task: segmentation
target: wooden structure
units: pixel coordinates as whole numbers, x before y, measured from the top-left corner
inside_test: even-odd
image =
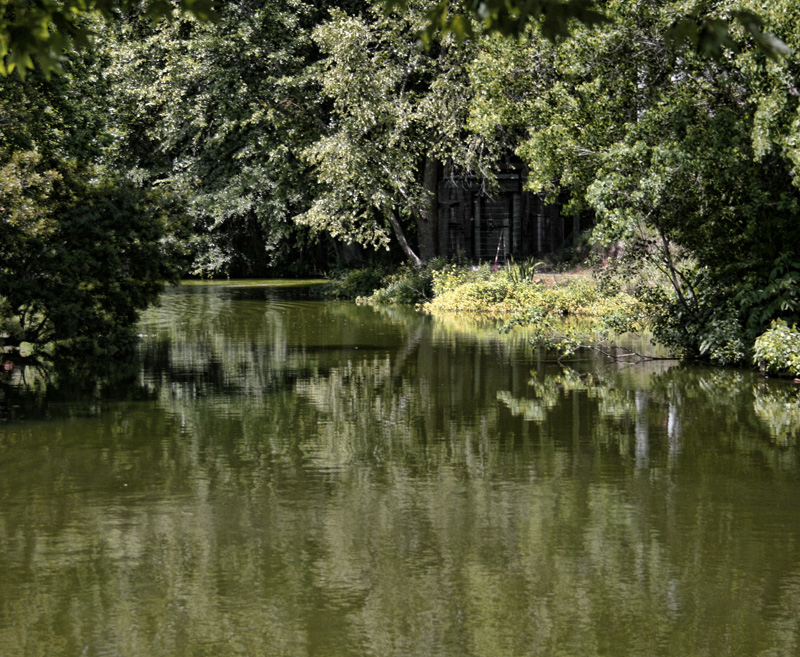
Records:
[[[440,182],[438,191],[439,227],[438,241],[440,256],[453,257],[464,255],[476,262],[485,261],[504,263],[509,256],[518,259],[549,255],[575,244],[582,228],[586,228],[589,222],[577,215],[566,217],[561,213],[562,203],[544,204],[544,195],[524,191],[525,176],[521,167],[508,169],[497,175],[499,188],[493,195],[487,195],[475,181],[465,177],[448,177]]]

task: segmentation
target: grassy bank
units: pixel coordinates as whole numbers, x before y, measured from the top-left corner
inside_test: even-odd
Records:
[[[535,261],[513,262],[497,269],[487,264],[476,266],[434,260],[422,269],[403,267],[390,273],[367,269],[348,272],[332,280],[329,289],[334,296],[356,298],[360,303],[413,304],[424,313],[439,316],[461,316],[496,320],[505,332],[524,326],[535,343],[567,355],[582,347],[608,346],[626,334],[644,334],[653,329],[659,343],[677,355],[703,359],[719,364],[756,365],[766,374],[800,378],[800,329],[778,321],[748,346],[732,324],[717,326],[713,321],[699,327],[686,323],[672,312],[676,307],[673,288],[653,270],[639,270],[635,276],[619,276],[607,270],[598,275],[589,268],[574,268],[568,271],[555,272]],[[673,334],[701,329],[706,332],[707,350],[698,354],[683,352]],[[730,344],[736,344],[742,353],[731,359],[728,355]]]
[[[600,285],[589,270],[576,270],[566,273],[545,273],[528,263],[511,263],[502,269],[446,267],[434,273],[433,299],[420,305],[423,312],[435,315],[458,313],[503,319],[502,330],[509,331],[517,327],[526,327],[535,343],[568,355],[581,347],[600,345],[613,341],[624,333],[643,331],[648,323],[644,307],[632,296],[618,289]]]
[[[408,267],[386,274],[367,269],[351,271],[332,280],[328,290],[335,296],[355,298],[361,303],[398,303],[415,304],[418,309],[430,315],[443,316],[455,315],[497,320],[505,332],[524,326],[538,344],[569,354],[581,346],[609,341],[627,332],[642,332],[648,324],[644,306],[631,295],[614,286],[600,284],[590,270],[583,268],[562,272],[546,271],[541,262],[511,262],[503,267],[460,265],[438,260],[421,269]]]

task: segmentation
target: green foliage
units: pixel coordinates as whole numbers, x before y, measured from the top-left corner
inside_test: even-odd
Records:
[[[0,346],[9,345],[19,345],[23,340],[24,332],[20,324],[19,318],[15,313],[8,299],[4,297],[0,297]]]
[[[727,17],[702,16],[699,5],[690,14],[677,20],[670,28],[667,36],[675,43],[688,42],[700,52],[717,59],[721,58],[725,49],[739,51],[735,30],[738,24],[766,55],[775,60],[789,56],[793,51],[786,43],[771,33],[764,31],[765,23],[761,16],[750,11],[744,10],[733,11]]]
[[[783,319],[772,320],[769,328],[755,340],[753,355],[753,363],[760,367],[764,372],[779,375],[788,375],[800,378],[800,330],[795,323],[791,328]]]
[[[112,185],[97,185],[73,190],[80,195],[79,200],[58,203],[58,217],[44,230],[34,234],[13,230],[9,236],[16,255],[0,273],[0,290],[17,323],[16,334],[26,341],[40,345],[54,341],[85,340],[104,349],[116,349],[133,326],[140,310],[156,300],[163,287],[163,280],[171,275],[161,241],[165,231],[163,219],[156,215],[142,192]]]
[[[210,24],[187,18],[153,26],[135,18],[118,21],[100,45],[110,60],[105,76],[112,86],[117,117],[116,166],[143,187],[155,186],[179,200],[191,226],[191,236],[184,245],[190,256],[189,271],[199,277],[280,275],[321,250],[317,240],[295,224],[292,217],[304,211],[313,195],[313,179],[299,154],[318,137],[325,113],[317,82],[308,73],[318,52],[310,37],[313,27],[327,16],[327,11],[303,0],[282,0],[276,3],[228,2],[220,6],[218,19]]]
[[[394,272],[386,276],[382,280],[379,288],[374,290],[367,300],[376,303],[390,303],[415,304],[430,301],[433,296],[434,280],[436,273],[443,270],[447,265],[446,261],[442,258],[433,258],[422,268],[404,265]]]
[[[564,288],[558,288],[559,292],[544,296],[538,305],[531,305],[505,322],[502,330],[507,331],[517,326],[526,327],[534,344],[546,349],[556,351],[562,356],[571,356],[580,348],[613,341],[615,337],[630,332],[641,333],[646,325],[642,306],[632,297],[624,293],[618,292],[605,296],[598,289],[583,282],[575,282]]]
[[[738,282],[728,282],[710,267],[699,268],[689,259],[678,264],[677,258],[671,258],[672,271],[664,267],[649,277],[640,275],[659,257],[645,251],[631,251],[601,274],[602,285],[628,288],[643,305],[654,335],[659,342],[687,357],[700,357],[722,365],[740,365],[748,362],[754,340],[771,319],[783,311],[790,315],[795,308],[796,291],[792,285],[781,285],[784,279],[791,283],[795,274],[792,269],[773,268],[773,284],[764,284],[765,277],[755,275],[757,268],[751,265]],[[642,268],[638,273],[633,273],[637,264]],[[661,257],[662,266],[667,259]]]
[[[447,313],[460,312],[497,316],[506,315],[522,308],[519,300],[513,293],[513,288],[508,282],[497,277],[490,277],[486,279],[470,280],[453,288],[448,289],[436,294],[435,298],[423,307],[429,312],[443,312]],[[434,288],[440,286],[440,281],[436,281]]]
[[[134,12],[153,22],[172,16],[176,8],[189,13],[202,20],[213,20],[216,16],[214,0],[149,0],[142,2],[135,0],[38,0],[34,3],[23,0],[4,0],[0,5],[0,75],[6,76],[16,70],[22,79],[34,66],[34,59],[43,72],[63,71],[64,53],[70,47],[85,48],[91,39],[101,28],[92,20],[101,17],[110,19],[129,12]]]
[[[596,334],[591,329],[587,330],[583,327],[573,322],[567,322],[551,314],[542,314],[534,310],[526,315],[527,325],[532,328],[530,341],[533,345],[559,354],[559,358],[570,357],[581,347],[596,341]]]
[[[492,275],[492,271],[488,263],[483,263],[476,267],[469,267],[452,263],[435,272],[434,271],[432,284],[434,296],[438,297],[465,284],[481,281],[488,281]]]
[[[65,51],[70,47],[85,48],[99,29],[91,21],[98,17],[112,20],[133,12],[152,22],[172,17],[177,9],[204,21],[217,20],[220,4],[210,0],[148,0],[144,2],[125,0],[6,0],[0,4],[0,74],[7,75],[16,69],[20,76],[34,68],[34,59],[45,72],[58,71]],[[575,24],[587,26],[598,25],[608,20],[608,13],[596,10],[591,0],[484,0],[480,2],[441,0],[427,10],[424,23],[418,31],[427,44],[442,34],[452,34],[460,41],[467,37],[474,37],[476,21],[483,30],[508,35],[522,35],[529,24],[537,24],[545,38],[552,40],[570,35]],[[774,59],[789,54],[791,49],[772,33],[764,31],[765,20],[751,11],[739,10],[724,18],[701,14],[696,10],[675,21],[667,34],[677,42],[688,40],[701,51],[720,57],[723,47],[736,47],[733,34],[735,20],[764,52]],[[382,0],[388,14],[395,7],[408,12],[409,0]]]
[[[426,51],[420,48],[415,37],[425,20],[424,13],[428,3],[422,0],[409,3],[408,11],[400,15],[385,16],[376,10],[357,15],[332,10],[330,20],[318,26],[313,35],[325,58],[311,71],[332,109],[322,134],[303,151],[303,158],[312,167],[318,186],[309,209],[298,216],[298,222],[343,241],[383,249],[396,239],[411,260],[419,264],[435,256],[437,207],[435,200],[439,168],[447,162],[466,169],[476,161],[480,140],[465,133],[466,113],[472,93],[465,70],[476,49],[474,42],[457,47],[450,40]]]
[[[503,269],[503,273],[513,285],[520,285],[528,282],[532,282],[537,273],[537,269],[543,267],[545,263],[529,258],[519,262],[510,257]]]
[[[747,327],[749,333],[755,334],[762,330],[773,318],[782,316],[800,320],[800,262],[795,251],[787,250],[776,258],[767,276],[764,269],[761,280],[751,275],[746,277],[737,291],[735,298],[748,322]]]
[[[524,34],[530,25],[536,25],[544,37],[551,41],[570,36],[577,25],[594,27],[613,20],[613,11],[603,6],[596,10],[593,0],[482,0],[478,2],[467,0],[439,0],[428,13],[426,26],[421,34],[427,42],[440,33],[453,34],[459,40],[475,37],[474,19],[485,32],[518,37]],[[791,54],[792,50],[786,43],[765,29],[765,20],[759,15],[749,10],[737,10],[720,15],[708,11],[708,3],[699,3],[693,10],[677,15],[665,31],[665,37],[676,45],[688,41],[699,53],[720,59],[725,49],[737,50],[738,46],[738,31],[743,30],[766,55],[776,60]],[[397,7],[404,9],[408,6],[407,0],[383,0],[387,10]]]
[[[665,286],[643,286],[636,289],[634,293],[643,306],[650,327],[656,340],[674,352],[688,358],[701,357],[722,365],[740,365],[745,362],[749,348],[738,310],[727,291],[719,288],[707,277],[698,274],[693,281],[691,302],[680,299],[673,289]]]
[[[479,3],[464,1],[439,0],[428,13],[428,22],[422,34],[427,41],[441,32],[454,34],[459,40],[476,35],[472,23],[476,18],[481,29],[507,36],[523,34],[528,24],[537,24],[544,37],[552,41],[570,35],[570,23],[574,21],[590,27],[606,20],[604,14],[595,9],[592,0],[516,0],[483,0]],[[397,0],[387,0],[387,4],[402,5],[408,4]]]
[[[156,300],[165,280],[173,278],[172,257],[165,239],[172,225],[166,207],[156,193],[141,190],[109,173],[105,156],[109,134],[105,106],[107,87],[94,78],[94,59],[84,58],[68,62],[63,76],[49,80],[35,73],[23,80],[15,78],[0,79],[0,114],[5,122],[0,141],[0,201],[5,221],[0,222],[0,297],[2,301],[2,329],[9,343],[21,346],[27,342],[39,348],[54,342],[110,353],[129,341],[139,311]]]
[[[514,42],[491,38],[470,69],[474,83],[486,92],[475,95],[469,125],[488,139],[504,139],[524,159],[530,170],[529,184],[550,194],[571,193],[567,212],[591,208],[597,217],[593,238],[599,244],[631,253],[631,277],[619,283],[642,295],[659,339],[688,356],[699,356],[723,363],[746,363],[753,340],[778,316],[798,321],[798,246],[800,242],[800,197],[794,172],[799,161],[793,60],[767,57],[759,39],[774,30],[794,52],[800,44],[795,27],[800,19],[797,4],[783,0],[763,7],[760,22],[727,0],[703,4],[693,45],[669,33],[669,26],[684,30],[685,7],[674,2],[608,3],[603,8],[609,21],[589,30],[576,25],[571,38],[555,47],[529,34]],[[709,48],[714,36],[738,47],[711,61],[695,51]],[[671,287],[670,293],[655,292],[635,269],[657,270],[653,288]]]
[[[493,273],[488,266],[477,270],[448,266],[434,275],[435,298],[422,306],[425,311],[434,314],[467,313],[504,320],[502,331],[509,331],[516,327],[524,327],[536,345],[557,351],[562,355],[570,355],[580,347],[632,331],[641,331],[645,325],[644,307],[631,296],[618,290],[604,290],[586,277],[561,277],[560,283],[554,278],[537,277],[520,279],[516,272],[509,274],[502,270]]]
[[[368,267],[349,270],[333,274],[323,288],[323,293],[329,296],[350,299],[370,296],[382,283],[386,274],[385,270],[378,268]]]
[[[741,325],[738,319],[738,312],[732,304],[714,307],[699,337],[699,354],[712,362],[724,365],[742,364],[746,358],[748,346],[745,342]]]
[[[344,270],[331,276],[323,291],[328,295],[342,298],[357,299],[364,302],[380,304],[417,304],[431,299],[433,295],[434,279],[447,265],[443,258],[434,258],[421,268],[415,267],[407,264],[388,272],[385,267],[374,266],[356,269]]]

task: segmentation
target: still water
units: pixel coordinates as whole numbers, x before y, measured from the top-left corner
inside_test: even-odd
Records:
[[[3,374],[0,407],[0,656],[425,656],[787,656],[800,654],[800,401],[792,384],[762,380],[748,372],[687,367],[666,361],[626,366],[596,357],[561,365],[531,348],[522,335],[501,336],[490,327],[423,317],[411,311],[303,299],[287,284],[191,285],[167,291],[160,306],[143,316],[138,359],[124,376],[91,381],[18,370]]]

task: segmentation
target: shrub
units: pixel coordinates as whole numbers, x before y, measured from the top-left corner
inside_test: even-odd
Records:
[[[322,290],[325,295],[335,297],[353,299],[371,294],[375,289],[379,287],[385,275],[385,270],[374,268],[361,268],[333,274]]]
[[[427,303],[422,307],[429,313],[469,313],[486,317],[505,318],[503,330],[507,331],[516,326],[530,327],[543,336],[554,336],[559,345],[566,341],[573,343],[578,338],[567,340],[567,333],[581,334],[592,333],[618,334],[642,329],[644,321],[643,306],[631,296],[617,291],[607,295],[591,280],[583,277],[562,279],[560,283],[551,277],[544,279],[521,275],[515,270],[510,277],[506,271],[492,272],[487,268],[462,269],[448,266],[435,276],[434,288],[437,293],[433,301]],[[565,317],[585,318],[590,322],[570,327],[565,333]]]
[[[700,341],[699,355],[706,357],[713,363],[724,365],[734,365],[746,363],[747,346],[744,339],[743,331],[736,308],[730,303],[718,305],[710,309],[709,317],[703,326],[703,330],[699,333]]]
[[[430,300],[434,294],[434,282],[436,274],[445,268],[447,262],[442,258],[433,258],[422,268],[416,268],[408,265],[404,265],[394,272],[385,276],[380,283],[369,295],[367,301],[379,303],[391,303],[414,304]]]
[[[786,322],[781,319],[777,319],[772,322],[769,329],[756,339],[754,346],[753,362],[761,368],[764,373],[800,377],[800,331],[795,324],[790,328]]]
[[[449,291],[454,290],[467,283],[472,283],[480,281],[488,281],[492,276],[492,272],[488,264],[484,263],[476,267],[462,266],[455,264],[450,264],[438,270],[433,272],[433,292],[435,297],[439,297]]]

